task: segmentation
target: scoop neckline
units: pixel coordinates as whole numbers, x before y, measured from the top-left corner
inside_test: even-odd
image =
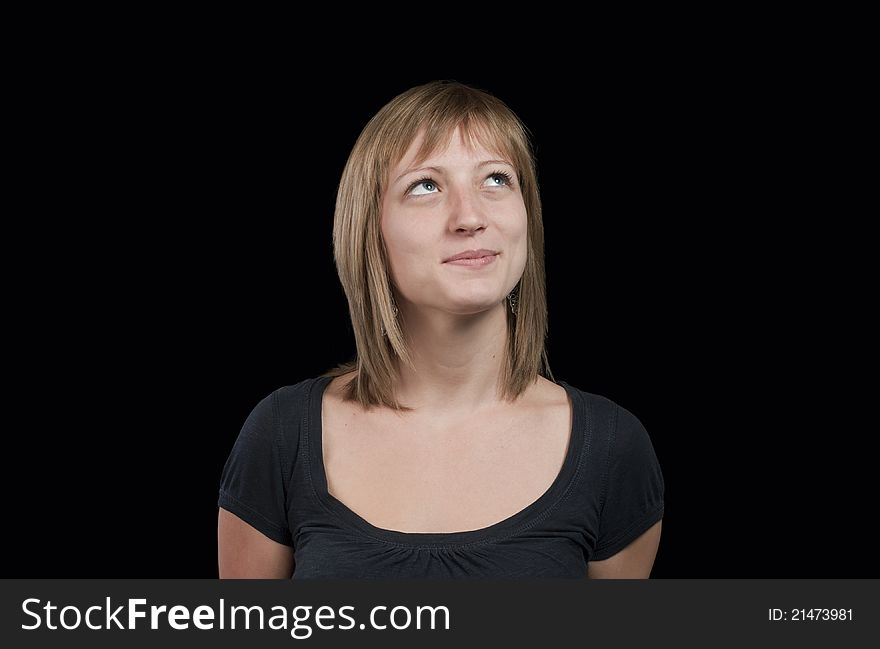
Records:
[[[323,394],[333,377],[321,376],[313,380],[308,396],[309,400],[305,428],[309,459],[312,488],[318,499],[325,507],[337,515],[347,528],[388,543],[409,546],[447,547],[484,543],[512,536],[538,522],[544,513],[560,500],[574,479],[584,446],[583,429],[584,407],[577,389],[562,380],[554,381],[566,390],[572,411],[568,448],[561,468],[555,479],[542,495],[526,507],[497,523],[478,529],[453,532],[407,532],[376,527],[329,493],[323,459],[323,427],[322,416]]]

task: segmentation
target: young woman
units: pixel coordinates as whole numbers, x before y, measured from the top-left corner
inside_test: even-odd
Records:
[[[552,379],[546,352],[547,316],[542,215],[533,152],[526,127],[502,101],[482,90],[449,80],[413,87],[386,104],[365,126],[346,164],[338,190],[333,235],[335,264],[348,301],[357,352],[352,362],[268,394],[250,413],[223,469],[219,501],[219,570],[221,578],[648,578],[660,543],[664,480],[647,431],[633,414],[609,399]]]

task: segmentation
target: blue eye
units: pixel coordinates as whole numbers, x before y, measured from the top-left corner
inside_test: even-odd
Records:
[[[489,177],[500,177],[504,178],[505,185],[512,185],[512,180],[511,175],[507,173],[502,171],[497,171],[492,173]]]
[[[429,176],[424,178],[420,179],[414,183],[410,186],[410,190],[414,189],[420,185],[431,186],[429,187],[437,188],[433,181]],[[426,195],[424,194],[414,194],[417,195]]]
[[[421,185],[435,189],[437,188],[435,181],[429,176],[425,176],[412,183],[407,190],[407,194],[410,194],[416,188]],[[512,178],[509,173],[502,171],[494,171],[486,177],[489,178],[494,178],[498,177],[503,178],[504,182],[505,183],[493,185],[495,187],[502,187],[512,185]],[[433,190],[426,193],[417,193],[411,195],[418,196],[423,196],[435,193]]]

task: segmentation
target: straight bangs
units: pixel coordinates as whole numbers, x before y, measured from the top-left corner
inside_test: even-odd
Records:
[[[530,186],[535,174],[529,134],[523,124],[512,115],[499,111],[494,105],[456,97],[450,97],[436,103],[422,106],[408,114],[400,116],[394,125],[389,125],[388,139],[383,139],[387,148],[378,152],[378,159],[383,161],[379,196],[383,196],[389,182],[388,173],[400,162],[415,139],[422,133],[421,143],[413,161],[413,166],[422,164],[447,144],[458,128],[464,145],[472,149],[479,145],[513,165],[517,175],[517,180],[524,193]]]

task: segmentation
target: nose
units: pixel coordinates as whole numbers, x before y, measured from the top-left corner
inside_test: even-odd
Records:
[[[450,189],[448,202],[449,210],[449,223],[450,229],[456,232],[465,231],[474,231],[486,227],[488,220],[486,207],[477,191],[459,187]]]

